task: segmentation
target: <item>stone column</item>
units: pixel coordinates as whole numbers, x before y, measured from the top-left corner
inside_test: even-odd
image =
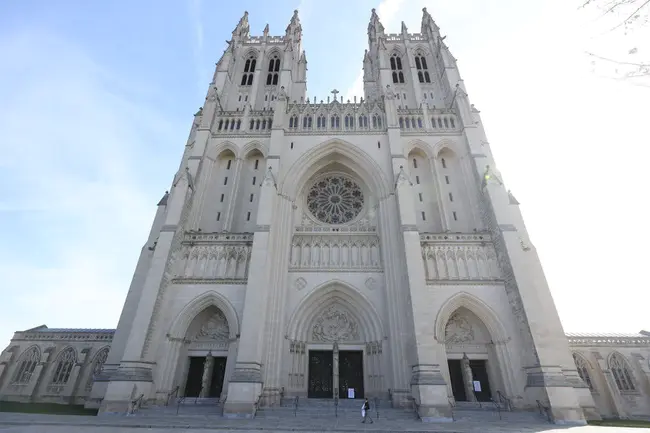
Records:
[[[202,379],[202,387],[200,397],[208,397],[209,395],[212,377],[214,366],[214,358],[212,355],[211,350],[206,357],[204,364]]]
[[[461,369],[463,381],[464,386],[466,395],[468,401],[473,402],[477,401],[474,393],[473,382],[473,374],[470,365],[469,359],[464,352],[461,362]]]
[[[335,342],[333,346],[333,397],[335,400],[338,396],[339,386],[339,347],[338,342]]]

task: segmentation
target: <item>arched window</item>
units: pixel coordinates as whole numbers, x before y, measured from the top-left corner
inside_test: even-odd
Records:
[[[632,374],[628,365],[623,356],[615,352],[609,359],[609,366],[617,386],[620,391],[634,391],[635,387]]]
[[[22,354],[17,364],[18,365],[11,382],[13,384],[28,384],[37,365],[40,361],[40,351],[35,345]]]
[[[294,115],[290,117],[289,128],[296,129],[298,128],[299,124],[299,120],[297,115]]]
[[[106,361],[109,350],[109,348],[107,347],[102,349],[96,354],[92,364],[92,368],[88,377],[85,388],[88,392],[90,391],[94,382],[101,372],[103,366]]]
[[[307,115],[303,117],[303,129],[311,129],[312,127],[312,117],[311,115]]]
[[[50,385],[57,386],[62,386],[67,384],[76,360],[76,351],[71,347],[67,347],[64,351],[60,353],[56,360],[54,372],[51,378]]]
[[[354,129],[354,116],[349,114],[346,114],[345,119],[345,127],[350,129]]]
[[[574,352],[573,356],[574,360],[578,373],[580,377],[585,383],[589,388],[589,389],[593,391],[593,385],[589,373],[589,367],[587,361],[580,355]]]
[[[415,57],[416,68],[418,73],[418,78],[420,83],[430,83],[430,76],[428,70],[426,59],[423,53],[418,52]]]
[[[331,128],[340,128],[340,119],[338,115],[336,114],[335,114],[331,116]]]
[[[245,85],[248,86],[252,85],[256,63],[256,59],[254,55],[251,55],[246,61],[244,67],[244,72],[242,76],[241,85]]]
[[[326,128],[326,119],[324,115],[322,113],[317,119],[317,128]]]
[[[277,85],[279,76],[280,64],[280,60],[278,55],[274,55],[269,61],[268,73],[267,78],[266,85]]]
[[[393,83],[404,83],[404,76],[402,68],[402,64],[401,57],[399,57],[397,53],[396,53],[391,56],[390,60],[390,64],[392,73],[392,77]]]

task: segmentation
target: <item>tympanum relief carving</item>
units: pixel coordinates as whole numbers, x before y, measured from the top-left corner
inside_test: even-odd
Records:
[[[193,340],[212,340],[221,341],[228,340],[230,335],[229,326],[226,318],[222,311],[216,310],[203,324]]]
[[[470,322],[466,317],[459,313],[454,313],[450,318],[445,329],[445,343],[453,345],[471,343],[475,341],[475,332]]]
[[[316,320],[312,329],[312,339],[315,341],[331,343],[345,341],[355,341],[359,340],[358,324],[350,315],[349,313],[341,309],[338,306],[334,305],[325,310]]]

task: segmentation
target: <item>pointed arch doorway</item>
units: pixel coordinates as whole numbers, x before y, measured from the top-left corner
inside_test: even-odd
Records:
[[[291,368],[288,378],[288,394],[314,398],[360,399],[381,392],[383,385],[381,339],[379,318],[371,304],[354,289],[340,284],[332,284],[328,287],[316,290],[298,305],[289,325],[288,334],[290,341],[290,362]]]

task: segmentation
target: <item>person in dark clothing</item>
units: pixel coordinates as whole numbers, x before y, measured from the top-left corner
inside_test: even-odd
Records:
[[[372,423],[374,422],[370,416],[370,407],[368,399],[366,398],[363,405],[362,409],[362,413],[363,417],[362,423],[366,423],[366,420],[369,420],[371,424]]]

